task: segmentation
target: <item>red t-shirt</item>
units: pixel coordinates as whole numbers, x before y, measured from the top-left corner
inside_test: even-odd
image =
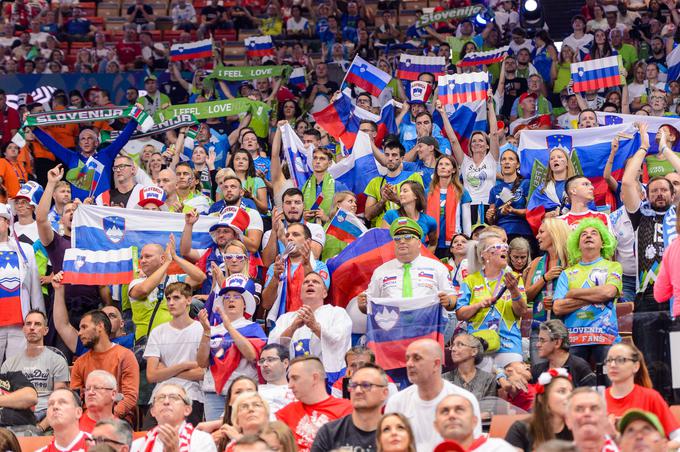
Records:
[[[528,412],[531,411],[536,394],[536,388],[537,384],[527,384],[527,391],[518,392],[515,396],[508,399],[510,403]]]
[[[36,452],[86,452],[89,446],[85,440],[91,436],[90,434],[81,431],[74,440],[74,441],[65,448],[55,446],[55,442],[54,438],[49,445],[42,448]]]
[[[289,404],[276,412],[277,419],[288,425],[291,429],[295,437],[299,452],[306,452],[310,451],[316,435],[321,426],[329,422],[351,414],[352,408],[350,401],[329,396],[327,399],[314,405],[306,405],[298,401]]]
[[[640,386],[636,384],[631,392],[623,398],[617,399],[611,396],[611,389],[607,387],[605,394],[608,413],[620,417],[627,411],[634,408],[650,412],[656,415],[663,426],[667,436],[674,431],[680,428],[680,424],[671,412],[666,402],[656,390]]]
[[[7,105],[4,109],[0,109],[0,144],[5,144],[10,142],[13,137],[12,130],[20,128],[20,121],[18,111],[8,106]]]
[[[136,42],[131,42],[129,43],[121,41],[116,45],[116,49],[119,61],[123,65],[134,62],[137,57],[141,55],[141,47],[140,43]]]
[[[572,213],[570,212],[564,215],[557,217],[567,222],[571,229],[575,229],[582,220],[590,218],[599,219],[605,226],[609,227],[609,219],[606,213],[589,210],[582,213]]]
[[[79,426],[81,431],[89,433],[93,433],[92,432],[96,424],[96,421],[91,418],[85,413],[84,412],[79,421]]]

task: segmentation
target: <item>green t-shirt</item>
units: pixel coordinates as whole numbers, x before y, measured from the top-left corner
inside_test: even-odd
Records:
[[[553,92],[555,93],[559,93],[568,86],[571,79],[571,70],[570,63],[564,63],[558,66],[558,73],[556,79],[554,83]]]
[[[167,308],[167,302],[164,293],[164,288],[168,285],[174,282],[182,282],[186,280],[186,275],[169,275],[164,283],[152,290],[146,298],[140,299],[129,298],[132,310],[132,319],[136,327],[135,341],[147,335],[147,331],[151,331],[156,327],[170,321],[172,317]],[[149,323],[159,296],[162,296],[161,304],[155,316],[151,328],[149,328]],[[130,290],[145,280],[145,278],[139,278],[132,281],[129,286]]]
[[[660,176],[664,176],[670,173],[675,172],[675,170],[668,160],[664,159],[660,159],[655,155],[649,155],[645,157],[645,162],[647,166],[647,171],[649,178]],[[675,152],[676,155],[680,156],[680,153]]]
[[[633,65],[638,59],[638,54],[637,49],[633,46],[629,44],[624,43],[621,48],[617,50],[618,54],[621,55],[624,66],[628,74],[628,77],[632,77],[632,69]]]
[[[364,193],[369,196],[378,201],[382,199],[381,189],[385,184],[389,184],[395,186],[398,194],[401,186],[405,181],[412,180],[424,185],[420,173],[406,171],[402,171],[397,177],[381,176],[374,177],[368,184],[365,189]],[[387,202],[383,211],[371,221],[372,227],[380,227],[384,215],[387,210],[398,209],[398,205],[392,202]]]
[[[451,63],[456,64],[460,59],[460,53],[464,46],[468,42],[473,42],[478,50],[483,43],[481,40],[481,36],[473,36],[468,38],[454,37],[447,37],[446,40],[449,45],[451,49]]]

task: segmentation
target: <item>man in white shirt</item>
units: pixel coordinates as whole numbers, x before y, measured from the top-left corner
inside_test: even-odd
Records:
[[[446,440],[441,444],[446,444],[450,441],[454,441],[468,451],[489,452],[516,452],[515,448],[503,439],[495,438],[488,438],[483,435],[475,434],[475,427],[479,421],[474,412],[473,404],[466,396],[453,394],[445,397],[440,401],[436,408],[434,426],[437,432]]]
[[[571,48],[575,51],[577,61],[581,61],[589,52],[590,45],[593,41],[593,35],[585,32],[586,28],[586,21],[584,17],[580,15],[577,15],[572,18],[572,25],[573,33],[563,40],[563,45],[569,46]]]
[[[188,313],[188,308],[191,303],[192,289],[186,282],[176,282],[168,285],[165,292],[168,310],[172,317],[170,321],[159,326],[153,330],[149,336],[144,355],[147,362],[146,376],[150,383],[167,382],[173,383],[182,387],[193,401],[193,410],[186,415],[192,424],[197,424],[202,420],[204,395],[200,388],[200,382],[204,377],[204,369],[198,366],[197,359],[198,348],[204,333],[202,325],[191,318]]]
[[[13,199],[14,209],[17,215],[17,219],[12,226],[17,239],[22,242],[31,245],[39,239],[37,224],[34,217],[34,213],[41,198],[43,193],[43,188],[37,182],[29,181],[23,184]]]
[[[157,387],[151,405],[150,412],[157,422],[158,426],[149,431],[147,435],[134,441],[131,448],[131,452],[153,452],[174,451],[205,452],[217,452],[216,446],[210,434],[195,429],[187,420],[192,410],[192,401],[182,386],[166,382]],[[201,329],[200,323],[196,322]]]
[[[328,293],[322,276],[315,272],[310,272],[305,275],[302,285],[300,297],[302,305],[298,310],[281,315],[276,321],[276,325],[269,335],[269,343],[283,343],[284,338],[290,338],[290,355],[295,357],[309,355],[317,356],[323,364],[326,373],[328,385],[331,385],[345,373],[344,355],[351,346],[351,336],[352,322],[345,309],[323,303]]]
[[[478,419],[474,428],[475,437],[481,435],[481,415],[478,401],[473,394],[443,379],[441,375],[443,356],[443,349],[439,343],[431,339],[422,339],[413,342],[408,347],[406,353],[406,367],[408,379],[413,384],[390,398],[386,404],[385,413],[399,412],[405,415],[409,420],[414,433],[417,448],[419,452],[431,451],[442,439],[441,435],[433,427],[435,419],[435,408],[447,395],[454,394],[467,398],[472,406],[474,415]]]
[[[289,354],[287,348],[279,344],[270,343],[263,348],[258,362],[262,376],[267,383],[259,385],[258,391],[263,398],[268,402],[270,410],[270,418],[275,421],[275,413],[288,404],[295,401],[295,397],[290,389],[288,385],[287,372],[289,364]]]

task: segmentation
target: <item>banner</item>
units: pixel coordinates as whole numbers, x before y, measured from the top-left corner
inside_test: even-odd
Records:
[[[235,116],[244,113],[250,112],[252,116],[251,125],[258,136],[262,137],[266,136],[268,128],[270,107],[265,103],[244,98],[238,98],[235,99],[189,104],[174,105],[162,110],[156,112],[156,117],[157,121],[164,121],[169,120],[183,114],[191,114],[197,119],[220,118],[228,116]]]
[[[447,22],[452,19],[461,19],[473,16],[486,10],[486,7],[482,5],[472,5],[464,7],[452,9],[424,14],[417,20],[416,25],[417,27],[422,28],[433,23],[443,22]]]
[[[230,82],[259,79],[263,78],[276,77],[288,78],[293,69],[291,66],[284,65],[280,66],[236,66],[232,67],[224,66],[217,66],[210,74],[205,77],[204,81],[215,79]]]
[[[72,232],[72,247],[87,250],[113,250],[132,247],[140,247],[147,244],[159,244],[164,247],[168,243],[170,234],[174,234],[178,248],[185,222],[184,214],[136,209],[125,209],[81,204],[74,214]],[[208,229],[217,222],[219,218],[201,215],[193,228],[192,245],[193,249],[205,249],[213,243]]]
[[[288,122],[281,127],[282,139],[282,151],[290,173],[291,179],[297,188],[302,188],[306,181],[310,178],[313,173],[311,166],[313,150],[313,146],[305,147],[305,146],[292,128]]]
[[[130,118],[136,120],[144,133],[154,126],[154,120],[145,112],[141,108],[134,106],[115,106],[113,107],[90,108],[77,110],[64,110],[31,114],[27,115],[24,122],[21,127],[23,128],[27,127],[46,126],[97,121],[107,121],[120,118]]]
[[[134,132],[130,140],[145,138],[161,133],[183,127],[189,127],[197,125],[198,121],[190,114],[183,114],[176,117],[155,125],[145,133],[138,130]],[[120,135],[120,131],[115,130],[111,131],[102,130],[100,133],[100,142],[104,143],[113,141]]]

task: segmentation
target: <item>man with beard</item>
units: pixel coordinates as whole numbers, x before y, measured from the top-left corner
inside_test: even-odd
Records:
[[[247,228],[243,230],[244,234],[242,239],[249,252],[255,253],[259,250],[264,228],[262,218],[256,210],[243,206],[242,199],[244,193],[241,182],[236,175],[231,169],[222,169],[217,173],[215,178],[223,197],[223,199],[214,203],[209,210],[209,214],[214,215],[219,215],[226,207],[231,206],[239,207],[245,210],[249,217],[249,222]]]
[[[131,421],[137,403],[140,373],[139,365],[132,351],[120,345],[112,343],[110,339],[111,331],[111,322],[107,315],[99,310],[94,310],[85,314],[80,321],[79,337],[85,347],[90,350],[75,361],[71,373],[71,389],[79,390],[81,394],[85,394],[85,385],[88,375],[93,371],[98,369],[107,371],[116,377],[117,384],[123,397],[114,408],[114,413],[117,417]],[[49,401],[48,403],[48,419],[49,417]]]
[[[665,177],[652,177],[647,184],[646,191],[647,202],[643,202],[638,187],[641,167],[649,149],[648,128],[644,122],[638,125],[641,141],[640,148],[628,162],[622,180],[622,197],[626,211],[636,235],[637,281],[637,293],[635,301],[635,315],[633,321],[633,341],[645,356],[654,386],[663,395],[667,395],[670,373],[668,366],[670,359],[669,331],[670,323],[670,303],[666,301],[659,303],[654,300],[653,287],[665,249],[664,236],[664,220],[669,211],[674,193],[674,185]],[[667,147],[666,141],[667,127],[660,127],[658,134],[660,152],[671,152]]]
[[[130,209],[135,207],[139,201],[139,193],[143,187],[141,184],[136,183],[135,178],[137,172],[137,168],[132,158],[126,155],[118,155],[114,160],[112,169],[114,176],[114,187],[101,193],[96,199],[96,204],[106,206],[116,206]]]
[[[384,146],[385,165],[387,169],[386,175],[374,177],[367,185],[364,193],[367,197],[366,201],[365,212],[366,219],[371,221],[371,226],[376,227],[381,224],[385,211],[392,209],[398,209],[398,204],[399,200],[398,196],[401,185],[408,180],[413,180],[423,185],[422,178],[418,173],[404,170],[403,165],[403,160],[405,153],[405,147],[394,137],[395,139],[386,142]]]
[[[263,247],[262,258],[265,265],[270,265],[274,260],[277,254],[281,254],[284,250],[284,245],[286,229],[289,224],[296,223],[303,223],[309,228],[312,237],[311,250],[316,260],[320,258],[326,238],[323,226],[316,223],[306,223],[304,220],[304,203],[302,190],[293,187],[286,190],[282,196],[282,206],[273,208],[272,219],[272,229],[265,232],[262,238]],[[278,240],[275,241],[269,241],[272,232]]]

